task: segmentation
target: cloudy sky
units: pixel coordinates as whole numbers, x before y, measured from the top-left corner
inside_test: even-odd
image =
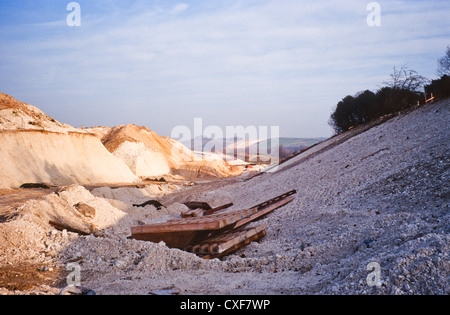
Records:
[[[130,123],[146,126],[162,135],[170,136],[172,129],[179,125],[193,126],[194,118],[203,118],[203,125],[234,126],[280,126],[281,136],[302,137],[326,137],[333,133],[327,122],[334,107],[342,98],[366,89],[375,90],[387,79],[395,66],[406,65],[431,79],[436,78],[437,60],[444,55],[450,40],[450,0],[381,0],[381,26],[370,27],[367,23],[369,0],[335,0],[313,1],[291,0],[208,0],[183,1],[121,0],[79,0],[81,25],[70,27],[67,22],[69,0],[0,0],[0,91],[38,107],[57,120],[76,126],[111,126]]]

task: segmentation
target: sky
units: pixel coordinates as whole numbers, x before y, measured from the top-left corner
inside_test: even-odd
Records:
[[[39,108],[57,120],[77,127],[100,126],[113,126],[130,123],[144,126],[168,137],[177,125],[193,128],[194,118],[202,118],[203,125],[230,126],[279,126],[281,137],[329,137],[334,132],[327,122],[337,103],[346,96],[368,89],[375,91],[388,79],[394,68],[405,65],[430,79],[437,78],[437,60],[444,56],[450,41],[450,0],[380,0],[380,26],[369,26],[367,19],[372,12],[367,6],[372,1],[356,0],[332,0],[314,1],[292,0],[198,0],[191,1],[113,0],[79,0],[80,26],[68,26],[67,17],[75,11],[67,9],[69,0],[0,0],[0,91]]]

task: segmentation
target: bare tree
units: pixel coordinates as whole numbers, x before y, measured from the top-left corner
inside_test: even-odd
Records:
[[[401,90],[405,90],[413,92],[420,92],[428,81],[428,79],[418,74],[417,71],[409,69],[405,66],[402,66],[399,70],[394,66],[394,72],[391,76],[391,80],[383,82],[386,86],[394,89]]]
[[[446,55],[442,58],[438,60],[438,68],[437,72],[439,76],[443,76],[446,75],[450,76],[450,46],[448,46],[447,49]]]

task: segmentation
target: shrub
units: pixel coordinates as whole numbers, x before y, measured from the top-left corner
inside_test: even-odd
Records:
[[[443,75],[440,79],[434,80],[428,85],[425,86],[425,93],[429,96],[430,96],[432,92],[434,96],[439,99],[439,98],[443,98],[450,97],[450,76],[446,75]]]
[[[408,90],[389,87],[382,87],[376,94],[368,90],[360,93],[354,96],[346,96],[343,100],[338,103],[334,112],[331,116],[329,123],[332,126],[336,133],[340,133],[349,129],[349,128],[358,126],[388,114],[394,113],[414,106],[421,98],[421,94]]]

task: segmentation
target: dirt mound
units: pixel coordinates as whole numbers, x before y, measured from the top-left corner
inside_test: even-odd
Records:
[[[97,189],[96,195],[92,194],[82,186],[74,185],[60,188],[57,192],[48,194],[37,199],[30,200],[15,208],[15,217],[0,224],[0,268],[6,266],[21,266],[22,262],[36,265],[49,266],[50,262],[69,246],[71,242],[81,237],[77,233],[57,230],[51,225],[50,221],[56,222],[61,225],[70,227],[74,231],[99,236],[110,239],[125,238],[130,234],[130,226],[138,224],[151,223],[155,220],[163,220],[178,215],[187,208],[183,205],[176,203],[171,204],[159,211],[151,205],[144,208],[133,207],[130,203],[147,198],[155,198],[174,189],[173,184],[166,184],[161,190],[147,189],[122,189],[114,190],[105,187]],[[80,204],[93,209],[88,215],[80,210]],[[107,199],[113,195],[121,199]]]
[[[237,176],[242,174],[242,169],[238,167],[231,165],[225,161],[219,160],[203,160],[201,161],[193,161],[187,162],[181,165],[176,168],[172,169],[172,173],[176,175],[180,175],[186,178],[201,179],[219,178],[223,178],[233,176]]]
[[[0,176],[0,188],[17,188],[26,183],[47,183],[57,185],[110,183],[130,183],[139,182],[138,178],[131,172],[125,163],[108,152],[97,137],[91,134],[73,127],[59,123],[35,107],[17,100],[6,94],[0,94],[0,156],[1,171]]]
[[[112,128],[110,127],[98,126],[96,127],[88,127],[80,128],[84,131],[92,134],[99,138],[101,140]]]
[[[2,171],[0,175],[0,188],[17,188],[26,183],[47,183],[55,185],[120,183],[130,183],[139,182],[138,178],[132,173],[125,163],[108,152],[96,137],[86,134],[71,133],[67,134],[19,130],[21,131],[0,131],[0,158]]]
[[[37,108],[29,104],[21,102],[9,95],[0,92],[0,130],[16,130],[20,129],[35,130],[45,130],[63,133],[72,132],[87,133],[86,132],[68,125],[60,123]]]
[[[157,176],[169,173],[191,179],[203,179],[241,175],[242,170],[222,160],[213,160],[196,159],[194,153],[179,142],[167,137],[161,137],[157,133],[146,128],[134,125],[127,125],[114,127],[110,132],[103,137],[102,141],[106,148],[115,155],[123,159],[134,173],[138,176],[142,177],[147,176]]]

